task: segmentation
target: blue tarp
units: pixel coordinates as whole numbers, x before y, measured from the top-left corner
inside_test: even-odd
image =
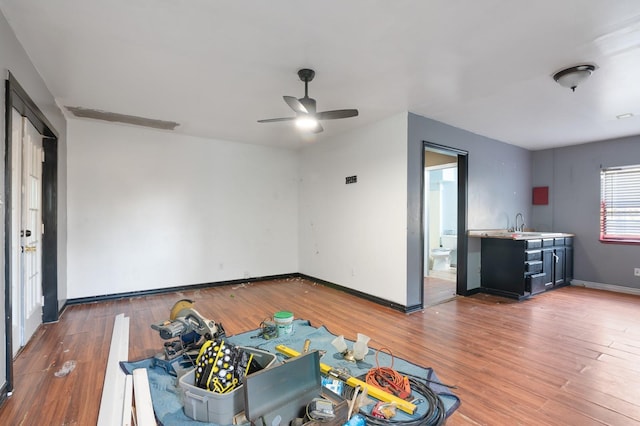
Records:
[[[276,354],[280,361],[285,358],[274,349],[281,344],[301,352],[306,338],[311,341],[310,350],[326,351],[320,362],[347,371],[352,376],[358,377],[366,374],[369,369],[376,366],[376,355],[380,366],[391,366],[393,360],[393,368],[401,373],[408,374],[432,381],[428,386],[441,397],[448,416],[459,406],[460,400],[447,387],[439,385],[437,376],[431,368],[422,367],[396,357],[392,359],[388,353],[381,351],[376,353],[372,348],[364,359],[356,363],[345,361],[330,343],[336,336],[328,331],[324,325],[318,328],[314,327],[306,320],[294,320],[292,334],[268,340],[258,337],[259,330],[254,330],[233,336],[228,336],[225,340],[234,345],[258,348]],[[156,416],[162,426],[202,426],[216,424],[199,422],[191,419],[184,414],[181,393],[177,378],[168,374],[163,368],[153,367],[151,358],[135,362],[122,363],[122,367],[127,373],[136,368],[147,368],[153,405]],[[427,408],[424,403],[417,405],[417,410],[413,417],[401,412],[395,420],[410,419],[426,412]],[[353,342],[345,338],[350,348]]]

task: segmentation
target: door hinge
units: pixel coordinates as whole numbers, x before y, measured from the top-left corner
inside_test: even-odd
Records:
[[[44,306],[45,304],[45,299],[44,294],[41,298],[41,305]]]
[[[39,151],[41,152],[41,162],[44,163],[45,161],[45,154],[44,150]]]
[[[45,231],[45,226],[43,222],[41,225],[41,234],[44,235]]]

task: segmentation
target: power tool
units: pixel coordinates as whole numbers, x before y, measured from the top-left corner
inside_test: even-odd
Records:
[[[167,340],[164,344],[163,352],[159,353],[154,357],[152,365],[162,367],[170,374],[177,376],[176,367],[192,367],[200,348],[206,341],[224,337],[226,335],[222,324],[206,318],[193,308],[195,302],[188,299],[182,299],[174,304],[171,310],[169,319],[152,325],[151,328],[158,331],[162,339]]]

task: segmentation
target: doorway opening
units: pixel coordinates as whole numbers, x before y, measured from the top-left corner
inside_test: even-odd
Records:
[[[458,295],[466,295],[466,187],[467,179],[466,152],[430,143],[424,142],[423,171],[424,175],[422,224],[423,230],[423,263],[424,279],[423,302],[424,306],[432,306],[450,300]]]
[[[42,323],[56,321],[59,316],[58,300],[57,237],[57,175],[58,135],[54,128],[9,71],[5,86],[5,159],[4,182],[5,199],[4,212],[5,237],[4,246],[4,314],[5,320],[2,359],[5,368],[3,372],[4,383],[0,383],[0,402],[13,390],[13,356],[26,342],[31,331]],[[26,166],[23,160],[25,134],[34,139],[28,143]],[[21,206],[25,201],[22,193],[26,194],[27,207]]]

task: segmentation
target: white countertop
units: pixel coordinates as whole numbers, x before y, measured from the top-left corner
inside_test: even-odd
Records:
[[[575,234],[554,232],[540,232],[510,231],[503,229],[488,229],[486,230],[469,230],[467,235],[470,237],[481,238],[493,238],[517,240],[536,239],[568,237],[573,237]]]

